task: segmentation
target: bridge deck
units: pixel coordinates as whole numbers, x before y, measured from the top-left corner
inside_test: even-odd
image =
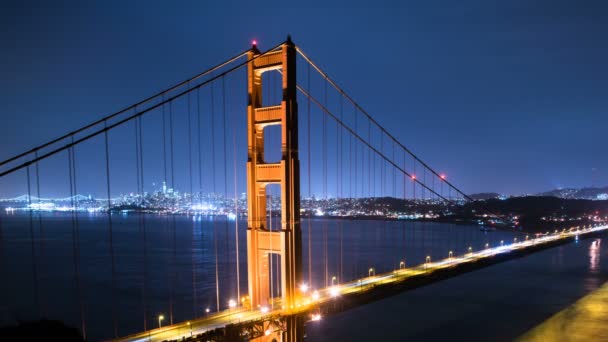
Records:
[[[585,238],[608,230],[608,224],[597,227],[579,230],[570,230],[496,247],[468,253],[463,256],[453,257],[412,267],[404,268],[387,273],[372,276],[337,285],[304,295],[294,308],[289,308],[264,311],[239,308],[224,311],[201,318],[135,334],[114,340],[120,342],[182,340],[182,338],[196,340],[197,335],[206,335],[230,325],[238,326],[257,321],[262,322],[288,315],[306,315],[308,319],[319,319],[321,315],[337,312],[394,294],[410,288],[414,288],[476,269],[565,243],[575,238]]]

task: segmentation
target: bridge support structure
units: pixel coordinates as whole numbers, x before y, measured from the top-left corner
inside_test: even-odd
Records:
[[[300,216],[300,184],[298,146],[298,126],[296,92],[296,51],[294,45],[289,38],[279,49],[261,55],[255,46],[248,54],[248,142],[247,183],[248,216],[247,247],[249,302],[252,309],[270,304],[270,258],[272,254],[280,254],[280,265],[282,306],[286,309],[295,307],[302,270],[302,258]],[[262,74],[270,71],[280,71],[282,75],[282,100],[279,106],[262,106]],[[270,231],[267,226],[266,187],[270,184],[281,184],[281,226],[279,231]],[[264,128],[271,125],[281,125],[281,160],[277,163],[267,163],[264,159]]]

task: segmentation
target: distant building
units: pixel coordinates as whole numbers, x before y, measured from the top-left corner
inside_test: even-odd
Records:
[[[608,193],[601,193],[596,196],[597,200],[608,200]]]

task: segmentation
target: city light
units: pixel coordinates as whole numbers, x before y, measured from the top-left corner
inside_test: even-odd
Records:
[[[231,309],[236,307],[236,301],[232,299],[230,299],[228,303],[229,303],[229,308],[231,308]]]
[[[300,290],[303,294],[304,293],[308,292],[309,289],[308,284],[304,283],[300,285]]]
[[[337,297],[340,293],[340,291],[338,287],[336,286],[332,287],[331,287],[329,292],[331,297]]]
[[[158,316],[159,329],[160,328],[162,327],[162,320],[164,320],[164,314],[163,316],[162,314]]]
[[[311,314],[311,321],[320,321],[321,319],[321,314],[319,313],[314,313],[316,314]]]
[[[320,297],[318,291],[314,291],[312,294],[312,300],[315,301],[319,300]]]
[[[260,308],[260,312],[264,314],[269,312],[269,308],[267,306],[263,306]]]

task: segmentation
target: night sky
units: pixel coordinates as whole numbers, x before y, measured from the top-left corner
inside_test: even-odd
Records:
[[[370,2],[348,1],[328,6],[328,1],[309,1],[285,7],[286,2],[181,1],[177,2],[136,1],[62,2],[3,1],[0,7],[0,116],[0,159],[6,158],[109,114],[189,77],[248,48],[254,38],[263,50],[280,43],[290,33],[294,41],[344,87],[361,105],[400,140],[468,193],[491,191],[509,194],[534,193],[558,187],[579,187],[608,184],[608,159],[605,154],[608,99],[608,4],[602,1],[458,1],[390,2],[374,8],[365,7]],[[52,185],[46,185],[46,193],[56,193]],[[10,193],[24,193],[5,184]],[[55,172],[49,167],[47,181]]]

